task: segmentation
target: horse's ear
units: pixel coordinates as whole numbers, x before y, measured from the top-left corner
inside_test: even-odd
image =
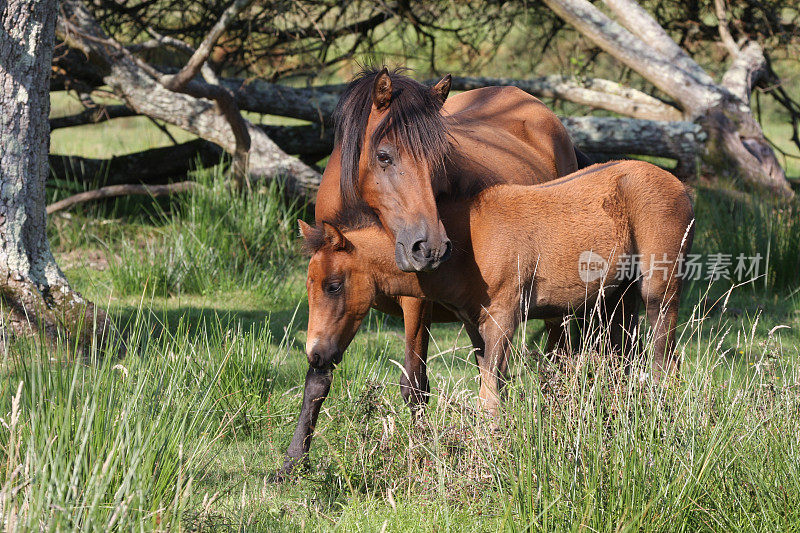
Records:
[[[312,235],[313,229],[312,227],[301,219],[298,219],[298,223],[301,236],[306,240],[309,240],[309,237]]]
[[[390,105],[392,94],[392,83],[387,69],[385,66],[382,71],[376,76],[373,88],[372,97],[374,106],[378,110],[383,110]]]
[[[337,227],[327,222],[323,222],[324,240],[335,250],[345,250],[347,247],[348,241]]]
[[[449,73],[431,88],[431,90],[435,97],[438,98],[441,103],[444,103],[448,96],[451,88],[452,81],[452,77]]]

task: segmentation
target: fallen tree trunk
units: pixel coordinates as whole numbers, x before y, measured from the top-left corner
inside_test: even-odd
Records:
[[[295,118],[329,126],[333,124],[333,115],[338,99],[338,93],[334,94],[314,88],[296,88],[274,84],[257,80],[249,81],[232,78],[223,78],[219,82],[233,92],[240,109],[252,112]]]
[[[683,181],[694,177],[697,162],[707,135],[699,124],[686,121],[658,121],[605,117],[563,117],[562,120],[576,146],[584,152],[603,155],[605,159],[631,155],[642,155],[657,156],[675,159],[678,163],[672,171]]]
[[[772,148],[766,139],[750,108],[750,92],[755,84],[764,79],[766,71],[766,60],[760,45],[752,40],[741,47],[731,40],[727,27],[724,0],[715,0],[720,32],[732,60],[720,83],[716,83],[667,33],[640,4],[632,0],[603,0],[618,20],[613,20],[587,0],[543,0],[551,10],[615,59],[632,69],[675,101],[685,119],[700,124],[706,136],[702,163],[709,171],[717,174],[734,173],[751,186],[769,191],[779,197],[790,198],[793,192]]]
[[[165,183],[178,176],[186,176],[187,172],[195,168],[198,162],[204,166],[209,166],[219,163],[223,151],[217,146],[202,139],[198,139],[180,145],[157,148],[107,159],[95,159],[73,156],[49,155],[51,175],[57,178],[90,184],[103,185],[117,185],[131,183],[157,184]]]
[[[566,76],[552,75],[526,79],[495,78],[479,77],[453,77],[451,89],[464,91],[491,86],[513,86],[540,98],[554,98],[571,101],[593,108],[606,110],[639,119],[670,121],[678,121],[683,119],[681,112],[677,109],[645,93],[609,80],[590,78],[580,80]]]
[[[124,117],[137,116],[135,112],[126,106],[122,105],[114,105],[110,106],[101,106],[95,109],[88,109],[76,114],[62,117],[52,118],[49,121],[51,130],[99,123],[116,118]]]
[[[317,125],[295,126],[284,126],[263,125],[259,127],[273,140],[277,143],[285,153],[299,155],[329,155],[333,149],[334,139],[334,132],[332,128],[324,128]]]
[[[203,139],[197,139],[182,144],[156,148],[106,159],[87,158],[78,156],[50,154],[49,159],[51,176],[60,179],[95,185],[118,185],[130,183],[155,184],[166,183],[176,178],[184,177],[198,166],[212,166],[218,164],[224,153],[217,145]],[[258,128],[262,130],[286,153],[318,160],[330,154],[333,148],[333,131],[313,125],[303,126],[282,126],[262,125]]]

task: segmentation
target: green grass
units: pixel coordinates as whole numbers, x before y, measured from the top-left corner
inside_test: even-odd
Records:
[[[260,531],[338,530],[347,531],[643,530],[648,531],[795,530],[800,526],[797,446],[800,433],[800,376],[797,371],[800,307],[789,279],[768,290],[741,286],[728,295],[729,283],[689,287],[682,309],[679,348],[685,360],[680,381],[665,391],[622,378],[608,358],[588,353],[570,361],[542,358],[542,325],[533,320],[516,340],[504,413],[497,430],[476,408],[477,376],[465,333],[454,325],[434,325],[429,371],[434,391],[424,424],[415,424],[400,398],[398,382],[402,348],[402,323],[373,312],[346,354],[321,414],[307,474],[281,486],[269,482],[290,440],[302,396],[306,311],[303,268],[294,239],[297,209],[285,204],[274,185],[245,197],[233,197],[222,188],[223,173],[214,169],[199,173],[206,187],[165,203],[142,199],[142,214],[122,220],[105,218],[119,211],[114,202],[68,216],[51,216],[50,231],[60,261],[79,290],[110,310],[130,337],[127,357],[91,362],[69,360],[66,350],[19,341],[4,359],[0,406],[4,423],[0,429],[0,512],[21,530],[105,530],[110,522],[118,530],[210,529]],[[706,254],[744,224],[752,236],[768,230],[775,214],[765,205],[743,216],[700,191],[697,250]],[[192,263],[191,283],[172,284],[162,270]],[[762,240],[742,237],[736,243],[746,251],[763,246]],[[770,234],[778,242],[792,242],[790,230]],[[790,256],[770,265],[794,265]]]
[[[285,280],[286,270],[297,264],[297,255],[292,236],[296,231],[296,221],[301,211],[293,205],[286,205],[280,187],[274,182],[243,195],[232,192],[227,186],[222,166],[210,172],[198,172],[196,179],[203,189],[189,195],[169,213],[160,210],[157,218],[159,225],[158,231],[153,235],[123,243],[119,251],[120,259],[110,265],[113,292],[120,295],[139,295],[145,286],[159,294],[226,292],[241,287],[278,297]]]
[[[167,199],[117,199],[84,206],[49,218],[49,235],[61,267],[83,295],[109,309],[130,340],[123,360],[107,356],[108,347],[96,347],[94,361],[74,361],[66,348],[19,341],[3,356],[0,389],[0,514],[5,529],[47,530],[400,531],[641,531],[800,530],[800,442],[800,376],[797,369],[800,341],[798,204],[776,205],[715,190],[697,190],[697,251],[770,256],[768,276],[732,290],[730,282],[697,282],[686,288],[678,348],[686,360],[679,381],[665,391],[622,378],[610,360],[592,352],[568,361],[539,356],[545,341],[542,324],[533,320],[516,338],[504,415],[497,429],[476,410],[477,376],[466,334],[453,324],[433,325],[429,367],[433,393],[424,424],[415,424],[398,394],[403,333],[401,321],[371,313],[343,360],[321,414],[307,474],[287,484],[271,484],[268,477],[281,465],[301,403],[306,315],[304,263],[295,240],[298,207],[287,204],[274,184],[242,196],[232,195],[224,186],[224,167],[197,172],[202,189]],[[118,121],[54,134],[55,152],[105,157],[170,143],[151,123]],[[75,112],[64,93],[55,95],[54,114]]]

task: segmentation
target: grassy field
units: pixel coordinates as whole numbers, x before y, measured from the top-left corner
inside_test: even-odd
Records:
[[[738,199],[719,189],[698,189],[696,253],[762,254],[769,266],[767,276],[733,290],[727,281],[691,284],[682,303],[680,349],[685,361],[678,383],[665,390],[622,378],[612,359],[598,351],[565,361],[542,355],[543,325],[532,320],[516,339],[507,401],[498,431],[476,409],[477,375],[466,334],[454,324],[433,326],[429,372],[434,393],[424,423],[414,424],[399,394],[402,323],[373,312],[344,358],[320,417],[308,472],[292,482],[274,485],[268,478],[281,464],[299,410],[306,360],[303,350],[307,317],[303,262],[295,236],[300,207],[287,204],[274,184],[244,196],[233,196],[223,187],[224,170],[217,168],[196,173],[206,187],[170,200],[122,199],[50,217],[49,234],[60,264],[83,295],[110,309],[127,336],[127,356],[113,359],[114,346],[97,346],[91,362],[72,360],[68,345],[53,349],[18,341],[5,359],[0,397],[0,511],[6,529],[74,530],[381,531],[641,531],[800,530],[800,295],[800,203],[777,206],[755,199]],[[52,151],[105,157],[169,142],[146,120],[120,119],[98,126],[55,133]],[[65,113],[66,96],[56,95],[56,113]]]

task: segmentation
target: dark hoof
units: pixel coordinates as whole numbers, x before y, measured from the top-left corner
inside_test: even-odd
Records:
[[[307,457],[294,458],[290,457],[286,457],[282,468],[270,475],[267,480],[270,483],[281,483],[297,479],[308,467]]]

